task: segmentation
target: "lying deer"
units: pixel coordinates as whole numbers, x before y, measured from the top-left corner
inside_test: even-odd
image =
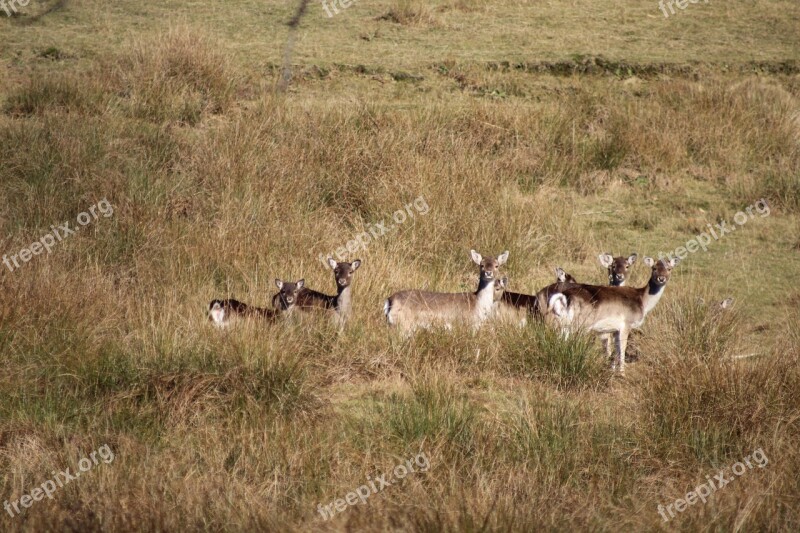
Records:
[[[428,327],[438,324],[450,328],[457,322],[469,324],[476,328],[492,313],[495,290],[495,281],[499,272],[499,267],[506,263],[509,255],[508,250],[496,258],[483,256],[471,249],[471,258],[479,267],[479,283],[476,293],[445,293],[416,290],[409,290],[398,292],[390,296],[384,303],[384,311],[388,324],[409,333],[420,327]]]
[[[255,318],[265,320],[269,322],[275,322],[282,313],[289,312],[295,304],[298,293],[305,282],[301,280],[295,283],[286,282],[276,279],[275,284],[279,288],[278,299],[278,305],[271,309],[251,306],[234,299],[216,299],[211,301],[209,305],[209,319],[218,327],[228,326],[235,318]]]
[[[328,263],[333,271],[337,288],[337,295],[327,295],[302,286],[297,294],[296,309],[305,312],[312,312],[321,311],[333,313],[341,326],[349,319],[352,311],[352,290],[351,285],[354,273],[360,266],[362,262],[357,259],[351,263],[343,262],[338,263],[332,258],[328,256]],[[281,292],[273,296],[273,307],[280,308],[279,299]]]
[[[624,374],[625,354],[628,336],[632,329],[641,327],[647,314],[653,309],[660,299],[673,269],[678,263],[678,259],[662,260],[656,261],[649,257],[644,257],[644,263],[652,269],[650,280],[643,288],[613,287],[578,284],[555,293],[548,299],[547,316],[548,321],[561,327],[562,331],[567,334],[572,330],[583,330],[592,331],[601,335],[607,353],[611,356],[610,335],[613,335],[616,347],[616,356],[612,368],[619,368],[619,373]]]

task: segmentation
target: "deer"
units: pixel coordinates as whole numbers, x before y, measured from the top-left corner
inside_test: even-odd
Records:
[[[507,291],[508,283],[508,277],[503,278],[495,281],[495,315],[504,320],[516,320],[520,326],[524,326],[527,322],[527,316],[531,315],[537,318],[541,319],[542,315],[540,311],[541,307],[537,295],[532,295]],[[574,277],[564,271],[560,266],[555,269],[556,277],[556,283],[547,287],[563,287],[567,284],[573,284],[577,282]]]
[[[629,270],[637,260],[638,254],[634,251],[630,256],[626,257],[622,256],[615,257],[608,253],[602,253],[598,255],[598,259],[602,267],[607,268],[608,274],[609,286],[625,286],[628,280]],[[604,346],[610,341],[610,335],[600,336]],[[634,348],[632,356],[633,361],[638,357],[638,350]]]
[[[609,340],[613,335],[617,356],[613,359],[612,370],[619,370],[620,375],[624,375],[625,355],[628,336],[631,330],[640,328],[646,317],[659,301],[670,278],[672,270],[680,260],[676,258],[657,260],[646,256],[643,261],[651,270],[651,275],[647,285],[640,288],[578,284],[553,294],[549,298],[547,306],[547,319],[551,324],[559,326],[566,336],[573,330],[591,331],[600,335],[607,353],[611,358],[612,352]]]
[[[492,314],[498,269],[508,261],[509,252],[505,251],[497,257],[485,257],[471,249],[470,254],[474,263],[479,266],[479,282],[477,290],[473,293],[447,293],[418,290],[406,290],[392,294],[384,301],[384,312],[389,326],[401,329],[405,334],[409,334],[419,327],[429,327],[435,324],[440,324],[450,330],[455,322],[470,324],[475,330]]]
[[[304,312],[331,312],[340,325],[344,325],[350,317],[352,310],[352,286],[353,274],[362,264],[361,260],[357,259],[351,263],[345,262],[336,262],[331,256],[326,259],[334,274],[337,290],[337,295],[327,295],[308,288],[304,286],[300,288],[295,305],[298,310]],[[281,292],[273,296],[273,307],[280,308],[279,296]]]
[[[633,253],[626,258],[622,256],[614,257],[609,253],[600,253],[598,257],[600,264],[608,270],[609,285],[614,286],[625,286],[628,278],[629,270],[636,261],[638,257],[638,253]]]
[[[279,298],[278,305],[271,308],[262,308],[249,305],[235,299],[213,299],[209,305],[209,319],[216,327],[226,327],[236,318],[254,318],[265,320],[269,323],[275,323],[281,314],[290,312],[294,306],[299,292],[303,287],[304,283],[302,279],[295,283],[285,282],[275,278],[275,283],[279,290]]]

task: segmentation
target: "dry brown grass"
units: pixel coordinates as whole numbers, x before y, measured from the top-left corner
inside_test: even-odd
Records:
[[[2,499],[14,500],[105,443],[117,456],[16,517],[3,516],[3,530],[504,530],[797,530],[800,462],[800,373],[796,277],[800,185],[797,113],[800,88],[796,74],[753,75],[709,69],[698,76],[556,76],[435,57],[423,80],[397,81],[396,64],[383,69],[299,69],[287,96],[273,96],[274,71],[247,69],[220,51],[226,46],[190,27],[176,26],[153,39],[142,38],[66,69],[58,61],[15,70],[0,92],[0,220],[2,253],[13,253],[105,197],[116,210],[14,272],[1,267],[0,343],[7,361],[0,379],[0,458]],[[625,381],[611,377],[593,339],[562,340],[548,330],[491,325],[479,331],[429,331],[405,342],[387,333],[380,308],[387,294],[408,286],[467,291],[477,280],[466,251],[512,252],[507,270],[514,291],[531,292],[550,282],[556,264],[585,281],[603,282],[596,254],[606,250],[654,255],[682,244],[707,223],[727,217],[765,196],[773,209],[680,266],[638,341],[642,354]],[[355,254],[365,261],[355,278],[354,320],[340,333],[324,320],[290,321],[267,327],[249,322],[222,333],[210,327],[204,313],[210,298],[231,296],[265,307],[272,293],[272,278],[305,279],[312,287],[333,292],[330,275],[316,259],[421,195],[431,208]],[[759,447],[770,461],[664,525],[656,510]],[[325,522],[316,509],[424,450],[432,467]],[[734,312],[719,314],[694,302],[736,296]],[[439,18],[474,12],[458,7],[430,13]],[[643,284],[647,273],[637,264],[633,285]]]

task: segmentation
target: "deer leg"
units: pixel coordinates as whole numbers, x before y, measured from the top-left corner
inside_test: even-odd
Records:
[[[603,347],[606,353],[608,359],[613,361],[613,357],[611,339],[611,334],[607,333],[600,334],[600,339]]]
[[[627,344],[627,340],[629,332],[627,329],[621,329],[615,334],[618,354],[619,358],[619,371],[621,375],[624,375],[625,363],[625,353]]]

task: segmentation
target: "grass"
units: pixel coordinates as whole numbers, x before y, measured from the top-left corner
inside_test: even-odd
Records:
[[[296,38],[292,83],[285,94],[275,94],[291,7],[283,2],[89,2],[37,2],[12,20],[0,15],[0,253],[11,256],[106,197],[115,210],[12,271],[0,265],[0,342],[7,365],[0,377],[0,499],[13,501],[106,443],[117,456],[13,518],[4,512],[3,530],[574,530],[797,530],[800,411],[797,257],[800,248],[800,147],[797,6],[793,1],[697,3],[665,20],[655,3],[414,1],[362,0],[330,19],[312,2]],[[511,290],[530,293],[552,282],[553,267],[560,265],[582,282],[604,283],[598,252],[658,256],[764,198],[770,214],[757,216],[678,265],[662,300],[633,341],[640,354],[623,380],[613,376],[597,339],[578,335],[565,340],[545,327],[491,324],[481,330],[425,331],[406,341],[388,332],[381,311],[382,299],[401,288],[471,291],[478,278],[467,251],[496,254],[508,248]],[[331,275],[317,260],[421,196],[429,207],[352,255],[364,261],[354,280],[353,319],[343,331],[315,318],[268,325],[246,323],[220,333],[209,326],[204,312],[210,298],[232,297],[267,307],[277,279],[305,279],[310,287],[332,293]],[[771,461],[665,524],[656,510],[759,447]],[[316,505],[327,504],[423,450],[431,466],[325,522]],[[636,264],[631,285],[646,283],[646,269]],[[712,304],[731,295],[737,302],[720,312]]]

